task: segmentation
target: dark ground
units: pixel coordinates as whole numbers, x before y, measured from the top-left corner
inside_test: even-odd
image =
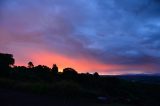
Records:
[[[61,98],[57,99],[49,96],[39,95],[37,95],[29,93],[26,93],[18,91],[8,90],[4,89],[0,89],[0,106],[76,106],[74,105],[78,106],[82,106],[84,101],[74,100],[71,102],[71,100],[63,99],[59,99]],[[88,103],[84,102],[87,104],[90,104]]]
[[[116,104],[110,104],[96,103],[95,101],[82,99],[73,99],[75,100],[67,99],[69,100],[65,99],[62,99],[48,96],[42,95],[33,94],[19,91],[11,90],[0,88],[0,106],[131,106],[133,105]]]

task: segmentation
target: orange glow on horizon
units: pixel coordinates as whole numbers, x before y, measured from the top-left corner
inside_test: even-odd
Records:
[[[51,51],[51,52],[46,48],[43,46],[42,45],[40,49],[39,47],[38,49],[39,45],[22,45],[26,47],[25,48],[21,48],[21,46],[20,46],[12,51],[13,54],[16,61],[16,65],[25,66],[27,66],[28,61],[32,61],[35,66],[38,65],[45,65],[50,67],[51,68],[53,64],[57,64],[58,68],[59,66],[59,71],[62,71],[64,68],[69,67],[73,68],[80,73],[85,73],[87,72],[92,73],[97,72],[100,74],[105,75],[107,74],[112,75],[116,75],[134,73],[143,73],[145,68],[145,70],[151,70],[154,66],[148,65],[121,65],[109,64],[105,64],[93,58],[89,57],[76,57],[76,58],[55,52]],[[19,52],[24,55],[18,55],[20,54],[16,52],[19,51]]]
[[[106,71],[106,73],[110,70],[116,69],[118,68],[122,68],[121,66],[111,65],[107,65],[99,62],[93,59],[88,59],[87,57],[82,58],[78,58],[74,59],[75,58],[68,57],[64,55],[56,53],[44,52],[40,51],[42,52],[32,53],[28,56],[31,56],[29,57],[34,64],[37,65],[41,64],[42,65],[46,65],[50,67],[52,67],[53,64],[57,64],[59,68],[59,69],[61,72],[64,68],[69,67],[73,68],[79,72],[82,73],[80,72],[87,73],[85,72],[90,72],[92,73],[97,71],[98,72],[104,70],[102,71]],[[28,63],[24,64],[24,62],[17,61],[16,64],[17,65],[23,65],[27,66],[25,65]]]

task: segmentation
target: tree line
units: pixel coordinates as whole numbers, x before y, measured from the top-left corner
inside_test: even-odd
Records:
[[[68,67],[63,69],[63,72],[59,72],[58,66],[55,64],[53,64],[52,68],[48,67],[49,66],[42,65],[34,66],[33,62],[28,62],[28,66],[17,66],[13,64],[15,64],[15,60],[12,54],[0,53],[0,76],[5,77],[11,77],[16,79],[29,80],[53,80],[62,78],[65,79],[74,79],[80,77],[87,77],[98,78],[99,76],[99,75],[96,71],[94,74],[86,73],[78,73],[75,69]]]

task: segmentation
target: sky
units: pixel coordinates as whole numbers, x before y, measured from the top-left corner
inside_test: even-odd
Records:
[[[71,67],[75,69],[79,72],[91,72],[89,73],[97,72],[101,74],[125,74],[136,73],[134,74],[143,73],[160,73],[160,0],[0,0],[0,52],[13,54],[16,61],[15,65],[23,65],[27,66],[28,61],[32,61],[35,65],[42,64],[52,67],[52,64],[57,64],[61,70],[66,67]]]

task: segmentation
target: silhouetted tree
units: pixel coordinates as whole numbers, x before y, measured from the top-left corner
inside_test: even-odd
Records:
[[[98,76],[100,75],[96,72],[92,75],[96,78],[100,77]]]
[[[75,75],[79,73],[78,72],[72,68],[67,68],[63,69],[63,74],[71,74]]]
[[[6,54],[0,53],[0,65],[3,66],[1,65],[5,66],[9,66],[8,67],[13,65],[15,61],[12,54]]]
[[[59,74],[58,73],[58,68],[56,64],[53,64],[53,66],[51,70],[51,72],[55,75]]]
[[[28,68],[33,68],[34,66],[32,62],[29,62],[28,64]]]
[[[63,69],[63,74],[62,75],[66,78],[73,78],[77,77],[78,73],[77,71],[72,68],[67,68]]]
[[[12,54],[8,54],[0,53],[0,73],[1,75],[5,75],[9,74],[9,69],[10,71],[11,66],[13,66],[15,61]]]

